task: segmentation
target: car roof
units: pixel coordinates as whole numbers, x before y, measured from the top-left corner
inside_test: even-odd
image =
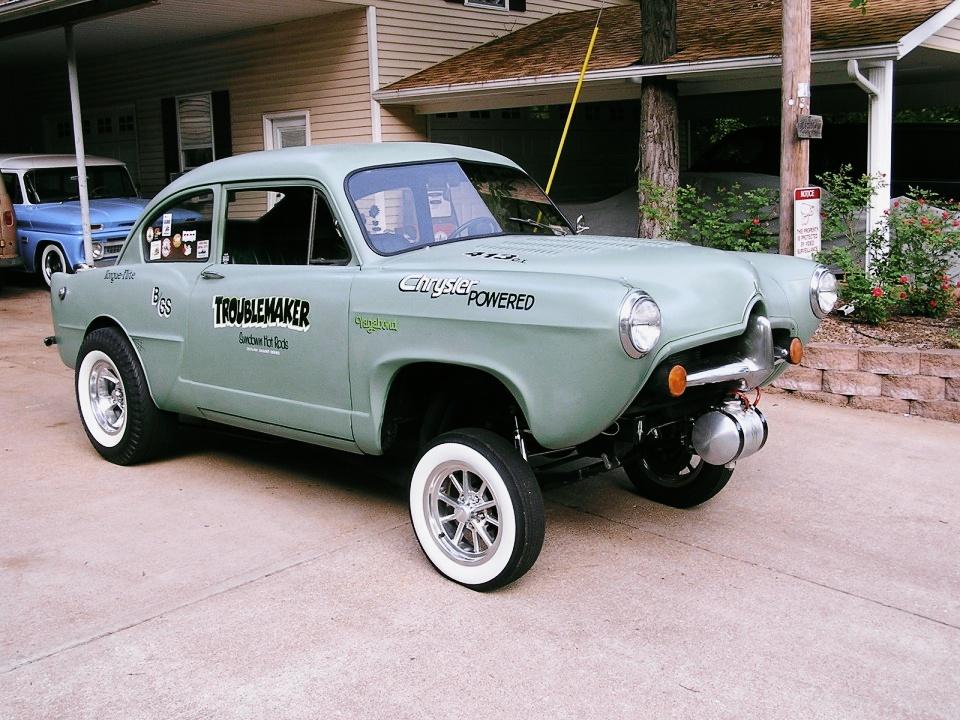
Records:
[[[172,183],[164,194],[204,184],[240,181],[251,179],[312,177],[340,182],[354,170],[386,165],[449,160],[463,160],[519,167],[506,157],[488,151],[453,145],[422,142],[386,142],[359,144],[332,144],[245,153],[209,163],[186,173]]]
[[[76,156],[67,154],[0,154],[0,167],[7,169],[23,169],[46,168],[76,167]],[[100,156],[85,155],[85,164],[92,166],[123,166],[123,162],[119,160]]]

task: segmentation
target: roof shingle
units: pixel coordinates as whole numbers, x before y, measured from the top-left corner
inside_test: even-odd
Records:
[[[463,53],[383,88],[392,91],[483,82],[579,72],[596,19],[596,10],[555,15]],[[696,62],[781,54],[781,1],[773,0],[678,0],[678,51],[666,60],[666,64]],[[812,0],[812,51],[834,50],[892,44],[951,3],[946,0],[871,0],[866,16],[850,8],[847,0]],[[590,71],[626,68],[638,64],[641,53],[641,16],[638,4],[609,7],[602,12],[598,39],[590,64]]]

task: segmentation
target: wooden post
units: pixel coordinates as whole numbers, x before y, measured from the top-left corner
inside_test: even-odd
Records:
[[[810,113],[810,85],[811,69],[810,54],[811,32],[811,0],[783,0],[783,17],[782,76],[780,188],[780,225],[779,254],[792,255],[794,251],[793,230],[793,213],[794,189],[809,185],[809,141],[798,139],[797,124],[799,117]]]

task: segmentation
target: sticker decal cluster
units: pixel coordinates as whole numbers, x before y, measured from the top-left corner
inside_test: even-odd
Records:
[[[214,328],[230,327],[251,328],[281,327],[306,333],[310,328],[309,312],[311,303],[304,299],[284,297],[256,297],[252,298],[240,297],[214,296],[212,304]]]

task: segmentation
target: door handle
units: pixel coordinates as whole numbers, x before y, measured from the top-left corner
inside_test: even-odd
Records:
[[[225,276],[217,272],[210,270],[203,270],[200,275],[201,278],[207,280],[215,280],[224,279]]]

